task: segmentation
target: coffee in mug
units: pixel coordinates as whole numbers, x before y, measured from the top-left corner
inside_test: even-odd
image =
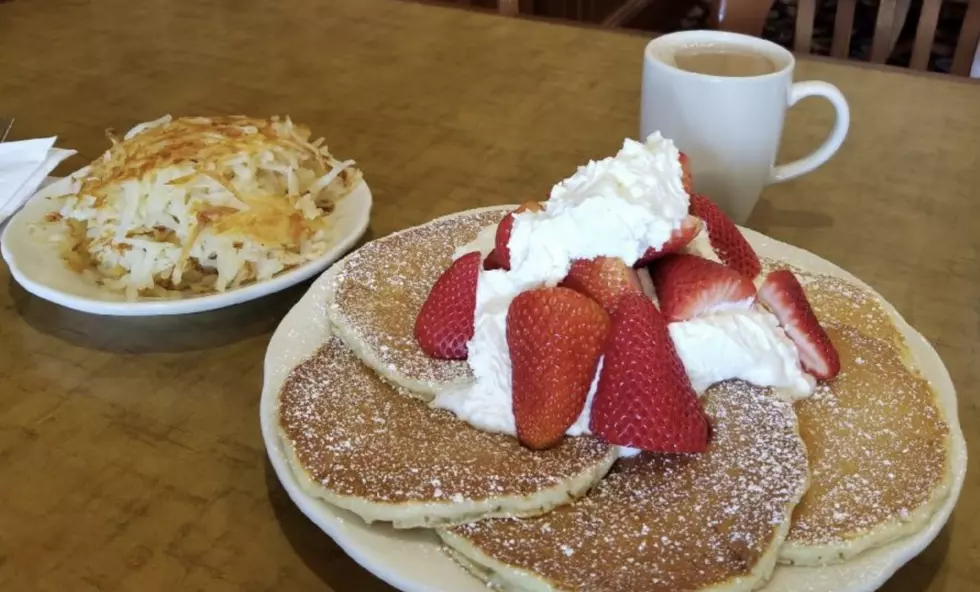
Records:
[[[744,77],[759,76],[774,73],[780,68],[764,54],[744,50],[740,47],[720,45],[712,46],[695,45],[680,48],[673,54],[673,63],[679,69],[698,74],[725,77]]]

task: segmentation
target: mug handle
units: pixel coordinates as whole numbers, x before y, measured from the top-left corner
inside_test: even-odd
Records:
[[[775,166],[771,170],[768,183],[776,183],[792,179],[812,171],[822,165],[834,155],[843,143],[849,128],[850,118],[849,107],[842,93],[834,86],[828,83],[819,81],[808,81],[792,84],[789,95],[789,108],[805,97],[815,96],[822,97],[830,101],[836,112],[835,124],[830,134],[820,147],[808,156],[786,164]]]

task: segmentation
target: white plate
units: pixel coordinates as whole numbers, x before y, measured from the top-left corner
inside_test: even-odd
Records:
[[[63,263],[55,244],[48,240],[48,235],[33,228],[49,212],[58,209],[52,199],[68,192],[73,178],[84,174],[87,168],[56,181],[34,195],[8,223],[0,242],[0,251],[16,281],[28,291],[37,296],[75,310],[101,315],[132,316],[171,315],[194,313],[221,308],[248,301],[286,289],[321,272],[351,248],[364,233],[368,225],[372,202],[372,194],[366,182],[362,182],[349,194],[337,202],[328,236],[331,244],[328,250],[318,258],[265,281],[220,293],[183,298],[127,301],[123,294],[105,289],[86,281]]]
[[[264,381],[260,410],[263,435],[270,459],[279,479],[295,504],[356,561],[384,581],[405,592],[486,592],[486,586],[468,574],[441,551],[437,537],[427,530],[398,531],[386,526],[369,526],[353,514],[327,505],[304,493],[288,466],[277,429],[277,395],[289,371],[314,352],[330,335],[325,305],[329,273],[318,279],[284,319],[271,339],[266,355]],[[952,456],[955,477],[949,497],[925,529],[912,536],[864,554],[846,564],[821,568],[779,567],[764,591],[769,592],[866,592],[878,588],[901,566],[923,550],[937,535],[951,514],[963,485],[966,468],[966,447],[958,421],[955,391],[947,371],[933,348],[886,303],[887,308],[904,334],[917,365],[939,395],[940,404],[951,430]],[[746,229],[745,233],[760,256],[784,259],[812,271],[835,275],[871,290],[867,285],[834,265],[810,253]]]

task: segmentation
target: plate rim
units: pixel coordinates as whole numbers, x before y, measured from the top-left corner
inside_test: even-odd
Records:
[[[12,244],[14,233],[22,227],[35,221],[30,214],[28,205],[57,195],[62,185],[85,173],[87,166],[67,176],[57,178],[36,193],[6,223],[0,236],[0,254],[6,263],[12,277],[28,292],[40,298],[77,311],[104,316],[138,317],[145,316],[172,316],[198,313],[220,309],[260,298],[286,289],[312,277],[334,263],[348,252],[367,231],[373,206],[373,195],[367,181],[363,179],[341,200],[352,200],[352,221],[321,256],[270,279],[227,291],[197,297],[139,301],[105,300],[72,294],[30,277],[21,267],[28,265],[28,255]]]
[[[324,306],[333,270],[326,270],[283,319],[270,340],[264,361],[263,387],[259,409],[261,427],[268,457],[281,484],[300,511],[330,537],[347,555],[378,578],[403,592],[428,592],[457,590],[440,587],[438,582],[409,580],[389,563],[372,554],[373,546],[357,543],[346,531],[347,522],[356,521],[364,528],[359,518],[329,505],[305,493],[295,476],[284,453],[278,427],[278,396],[282,381],[273,380],[271,367],[284,363],[278,359],[277,344],[283,340],[297,337],[298,319],[302,318],[302,329],[314,343],[303,351],[285,373],[312,353],[331,333]],[[756,249],[785,251],[784,259],[792,263],[816,261],[821,273],[829,273],[850,281],[878,296],[907,340],[917,366],[929,365],[937,374],[925,376],[935,390],[950,430],[952,484],[947,497],[923,529],[914,534],[859,555],[855,560],[868,556],[876,558],[874,566],[863,579],[849,581],[847,588],[833,588],[848,592],[869,592],[878,588],[906,563],[921,552],[934,540],[948,520],[958,500],[965,478],[967,459],[966,445],[959,421],[955,388],[945,366],[932,345],[899,314],[890,303],[863,281],[822,257],[747,228],[739,227]],[[819,571],[841,569],[844,564],[826,567],[802,567],[778,566],[763,592],[787,576],[793,579],[791,590],[827,591],[825,587],[802,588],[793,576],[806,577],[802,570],[814,575]],[[472,579],[475,591],[487,587],[453,562],[456,569]],[[496,209],[503,211],[516,207],[511,205],[466,210],[472,212]],[[323,309],[322,319],[313,319],[303,313]],[[458,212],[437,219],[456,216]],[[368,530],[384,527],[372,526]]]

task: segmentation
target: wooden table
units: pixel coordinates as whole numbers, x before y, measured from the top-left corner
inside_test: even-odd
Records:
[[[167,113],[287,113],[326,135],[335,154],[358,159],[377,197],[371,232],[376,237],[454,210],[539,197],[586,159],[610,154],[637,129],[642,37],[385,0],[293,0],[281,4],[203,0],[16,0],[0,5],[0,115],[17,117],[12,139],[55,134],[89,160],[105,149],[104,127],[122,128]],[[257,420],[263,357],[271,331],[305,287],[230,310],[182,318],[118,319],[81,315],[26,294],[0,264],[0,590],[140,591],[387,590],[301,515],[284,494],[266,460]],[[852,133],[837,158],[814,174],[767,190],[749,225],[829,259],[870,282],[936,345],[959,388],[962,426],[972,444],[980,444],[980,363],[980,85],[958,80],[808,60],[800,62],[798,78],[830,80],[849,97],[853,112]],[[892,580],[885,590],[966,590],[980,587],[980,471],[973,460],[957,511],[937,541]],[[785,159],[815,147],[830,127],[830,107],[818,102],[795,108],[786,126]]]

